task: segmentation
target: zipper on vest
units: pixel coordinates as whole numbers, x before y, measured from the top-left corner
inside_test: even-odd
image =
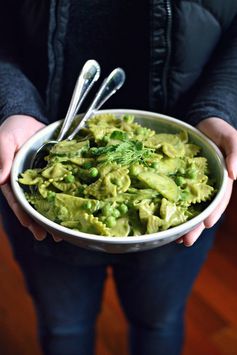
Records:
[[[172,10],[171,1],[169,0],[165,0],[165,4],[167,17],[166,34],[165,38],[167,51],[167,54],[164,66],[162,81],[163,83],[163,91],[164,95],[163,100],[163,112],[167,113],[166,112],[168,108],[168,72],[170,63],[171,51],[171,40],[172,20]]]
[[[67,28],[69,13],[70,1],[66,0],[51,0],[51,11],[49,43],[49,48],[48,52],[50,62],[50,66],[49,79],[47,91],[48,102],[48,107],[49,113],[51,118],[54,119],[58,118],[59,105],[59,101],[62,87],[63,73],[64,51],[64,46]]]
[[[56,63],[57,58],[56,56],[55,43],[55,39],[57,31],[57,26],[58,18],[57,20],[58,6],[58,2],[57,0],[53,0],[50,5],[49,27],[48,50],[48,59],[50,62],[49,72],[49,76],[47,90],[47,107],[49,114],[51,118],[56,118],[54,117],[55,111],[55,107],[53,107],[53,84],[55,79]]]

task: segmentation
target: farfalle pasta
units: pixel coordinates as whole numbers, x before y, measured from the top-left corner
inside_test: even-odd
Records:
[[[206,203],[212,199],[215,193],[215,182],[209,176],[207,159],[201,155],[201,148],[191,142],[186,131],[181,131],[177,134],[169,133],[160,133],[142,126],[134,121],[134,116],[126,115],[119,118],[111,114],[95,115],[88,123],[88,127],[82,130],[77,138],[71,141],[61,141],[52,148],[46,158],[46,166],[41,169],[29,169],[22,173],[19,179],[20,184],[28,186],[26,197],[36,210],[46,217],[63,226],[86,233],[120,237],[140,235],[155,233],[179,225],[199,214],[205,207]]]

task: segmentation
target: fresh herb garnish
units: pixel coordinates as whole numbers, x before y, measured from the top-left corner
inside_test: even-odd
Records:
[[[122,165],[127,165],[140,162],[143,163],[145,159],[149,157],[153,153],[153,149],[148,148],[144,147],[142,142],[138,141],[125,141],[120,144],[111,145],[103,147],[94,148],[96,147],[90,148],[90,155],[100,157],[99,160],[109,162],[115,162]]]

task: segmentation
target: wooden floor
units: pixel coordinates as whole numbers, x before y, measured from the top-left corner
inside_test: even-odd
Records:
[[[183,355],[237,355],[237,232],[237,190],[235,185],[235,191],[228,212],[226,221],[220,230],[214,247],[195,284],[188,306],[186,319],[187,323],[187,335]],[[32,302],[25,289],[22,274],[14,261],[5,234],[0,230],[0,355],[40,355],[36,334],[36,321]],[[125,333],[127,326],[115,293],[113,281],[110,276],[106,286],[103,310],[99,318],[98,327],[97,355],[128,355]]]

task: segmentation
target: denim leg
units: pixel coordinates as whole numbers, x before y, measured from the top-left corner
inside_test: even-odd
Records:
[[[0,195],[0,208],[5,228],[10,238],[16,258],[20,264],[36,306],[40,327],[41,340],[45,355],[93,355],[94,331],[95,319],[100,307],[102,290],[106,272],[106,265],[113,264],[115,279],[122,304],[130,324],[131,351],[132,355],[178,355],[181,351],[183,339],[183,313],[188,295],[197,274],[212,244],[214,230],[205,231],[193,247],[189,248],[174,243],[148,251],[143,252],[112,256],[107,254],[83,250],[65,242],[55,243],[49,238],[41,243],[35,242],[28,230],[20,225]],[[51,257],[38,253],[46,251]]]
[[[130,324],[130,343],[132,355],[176,355],[181,354],[184,332],[184,311],[188,295],[199,270],[205,259],[208,251],[213,243],[213,231],[210,230],[201,236],[194,246],[189,248],[173,243],[160,248],[144,252],[129,255],[125,263],[114,266],[114,276],[121,302],[126,315]]]
[[[100,310],[104,280],[106,275],[106,266],[100,266],[94,267],[68,265],[36,254],[29,264],[30,271],[24,270],[29,289],[35,304],[38,316],[40,340],[44,354],[57,355],[90,355],[94,354],[94,328],[97,315]]]
[[[22,227],[0,193],[0,209],[5,230],[7,233],[16,259],[20,266],[25,278],[26,284],[34,302],[38,318],[40,342],[45,355],[92,355],[94,352],[94,327],[97,315],[100,309],[103,286],[106,275],[106,270],[109,256],[105,254],[94,252],[76,247],[65,242],[56,243],[49,237],[43,242],[35,241],[32,235],[26,228]],[[50,255],[40,254],[41,250],[44,254],[45,249]]]

